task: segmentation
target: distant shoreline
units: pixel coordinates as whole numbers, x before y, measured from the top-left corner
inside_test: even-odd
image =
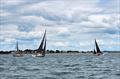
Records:
[[[49,55],[50,54],[57,54],[55,55],[60,54],[73,54],[71,55],[76,54],[92,54],[94,52],[50,52],[52,53],[49,52],[45,53]],[[4,51],[1,52],[0,50],[0,54],[5,55],[12,54],[12,52],[13,52],[15,51],[10,51],[4,52],[6,51],[2,52]],[[114,53],[115,54],[120,53],[120,51],[109,51],[107,52],[107,51],[103,53],[108,53],[109,54]],[[27,52],[27,53],[23,51],[23,54],[33,54],[35,52],[30,53],[32,52]]]

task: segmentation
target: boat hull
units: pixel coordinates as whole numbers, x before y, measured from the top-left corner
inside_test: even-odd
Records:
[[[32,54],[32,57],[44,57],[44,55],[40,54]]]
[[[101,53],[97,53],[93,55],[98,56],[102,55],[102,53]]]
[[[23,57],[23,54],[13,54],[14,57]]]

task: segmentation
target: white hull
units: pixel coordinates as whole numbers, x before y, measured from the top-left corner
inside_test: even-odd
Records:
[[[32,57],[45,57],[41,54],[32,54]]]
[[[22,54],[13,54],[14,57],[22,57],[24,55]]]

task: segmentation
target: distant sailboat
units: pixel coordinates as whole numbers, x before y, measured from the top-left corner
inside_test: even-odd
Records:
[[[31,56],[35,57],[44,57],[45,56],[46,48],[46,29],[45,32],[40,45],[36,52]]]
[[[95,38],[95,45],[93,54],[99,56],[103,54],[100,50],[100,49],[96,40]],[[96,51],[95,49],[96,47]]]
[[[22,54],[24,53],[20,52],[18,45],[18,41],[16,44],[16,50],[13,54],[14,57],[20,57],[24,55]]]

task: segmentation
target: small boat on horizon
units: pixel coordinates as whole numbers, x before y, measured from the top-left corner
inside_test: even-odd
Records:
[[[45,56],[46,48],[46,29],[45,32],[40,45],[38,49],[31,55],[34,57],[44,57]]]
[[[93,53],[94,55],[99,56],[103,54],[100,49],[96,40],[95,38],[95,44]],[[95,51],[95,49],[96,49],[96,50]]]
[[[16,50],[13,54],[14,57],[22,57],[23,55],[23,53],[19,50],[18,41],[16,44]]]

